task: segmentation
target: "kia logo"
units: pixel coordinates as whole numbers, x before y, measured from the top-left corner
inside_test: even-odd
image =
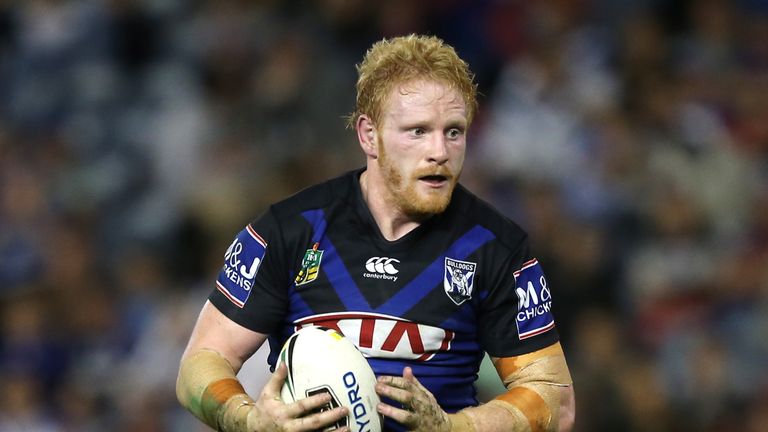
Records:
[[[393,275],[398,273],[399,271],[394,267],[394,263],[400,263],[400,261],[394,258],[384,257],[371,257],[366,263],[365,267],[369,272],[376,273]]]

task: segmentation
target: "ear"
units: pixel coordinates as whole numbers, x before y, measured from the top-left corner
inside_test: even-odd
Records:
[[[371,158],[376,159],[378,155],[377,138],[377,132],[376,127],[370,118],[366,115],[360,115],[357,120],[355,126],[358,137],[358,140],[361,147],[366,156]]]

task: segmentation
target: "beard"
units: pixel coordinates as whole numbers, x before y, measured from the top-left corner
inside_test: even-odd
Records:
[[[388,157],[381,143],[378,150],[378,157],[379,165],[389,192],[389,201],[406,215],[418,220],[422,220],[445,211],[449,204],[460,173],[453,174],[446,166],[440,166],[419,169],[408,175],[404,175]],[[444,176],[448,182],[448,187],[438,190],[418,191],[417,187],[420,177],[431,176]]]

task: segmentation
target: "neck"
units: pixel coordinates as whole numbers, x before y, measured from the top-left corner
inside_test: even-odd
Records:
[[[403,211],[393,204],[389,198],[390,191],[383,186],[383,182],[369,181],[372,174],[367,170],[360,175],[360,183],[363,198],[367,205],[383,237],[389,241],[394,241],[400,239],[421,224],[421,220],[407,216]]]

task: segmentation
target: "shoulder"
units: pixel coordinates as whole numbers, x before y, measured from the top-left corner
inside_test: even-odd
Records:
[[[308,187],[286,198],[272,204],[262,213],[249,223],[260,235],[269,237],[286,239],[286,237],[302,236],[313,225],[306,223],[310,220],[317,220],[319,215],[326,214],[336,208],[349,206],[354,193],[354,182],[357,177],[357,171],[350,171],[340,176]]]
[[[497,241],[511,250],[518,250],[527,240],[528,236],[527,232],[511,219],[503,214],[491,204],[477,196],[466,188],[459,184],[456,188],[451,206],[452,218],[458,218],[473,226],[480,226],[492,233]]]
[[[327,208],[348,203],[354,191],[354,182],[357,178],[358,170],[345,173],[337,177],[308,187],[284,199],[273,204],[270,208],[271,211],[278,220],[285,220],[302,214],[307,211]]]

